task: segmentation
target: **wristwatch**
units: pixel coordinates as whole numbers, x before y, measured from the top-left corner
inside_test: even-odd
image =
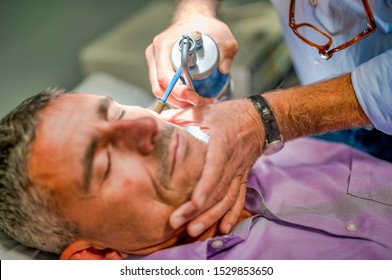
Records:
[[[283,138],[281,134],[274,114],[266,100],[262,95],[256,95],[248,97],[252,102],[259,114],[264,127],[265,135],[265,144],[263,148],[263,155],[272,155],[280,150],[284,147],[284,143]]]

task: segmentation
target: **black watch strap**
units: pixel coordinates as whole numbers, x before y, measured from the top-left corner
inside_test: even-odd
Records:
[[[262,95],[255,95],[249,97],[253,104],[257,110],[261,118],[264,127],[265,133],[265,141],[264,154],[271,154],[283,148],[283,139],[280,132],[279,127],[273,112],[269,105],[265,99]],[[268,147],[273,146],[275,147]]]

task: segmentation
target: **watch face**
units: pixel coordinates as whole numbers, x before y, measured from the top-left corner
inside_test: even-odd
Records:
[[[271,155],[277,152],[283,148],[284,146],[284,142],[280,140],[276,140],[268,144],[269,143],[267,143],[263,152],[264,155]]]

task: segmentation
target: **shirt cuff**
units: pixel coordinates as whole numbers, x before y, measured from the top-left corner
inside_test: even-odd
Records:
[[[352,83],[357,98],[363,110],[376,128],[384,133],[392,135],[392,62],[392,49],[389,50],[358,66],[351,74]]]

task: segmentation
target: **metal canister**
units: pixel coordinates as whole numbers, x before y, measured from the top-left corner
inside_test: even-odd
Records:
[[[176,42],[173,46],[171,54],[172,67],[177,71],[179,67],[182,67],[182,74],[181,79],[188,87],[196,92],[201,96],[211,98],[215,101],[221,101],[233,98],[232,97],[232,83],[230,75],[221,73],[218,68],[219,62],[219,50],[214,40],[209,36],[196,31],[189,35],[185,35]]]

